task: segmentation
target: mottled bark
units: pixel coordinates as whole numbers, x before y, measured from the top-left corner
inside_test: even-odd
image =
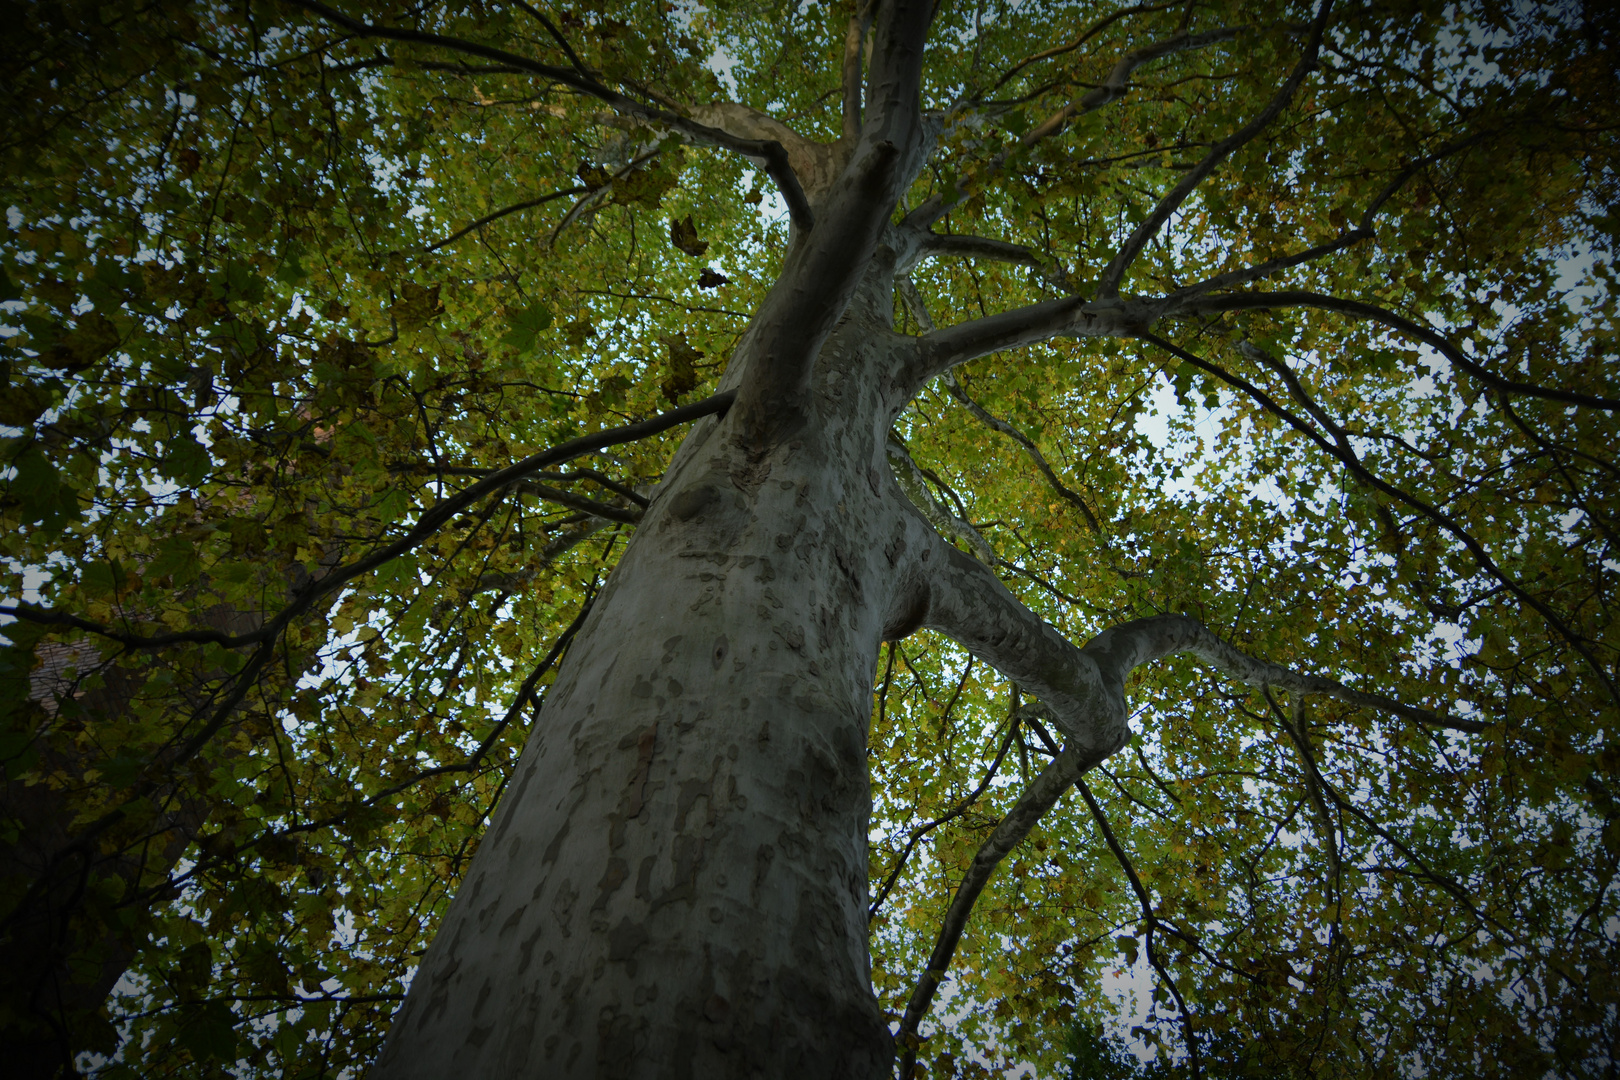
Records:
[[[572,650],[506,796],[400,1013],[374,1076],[669,1076],[877,1077],[891,1070],[891,1037],[871,991],[866,943],[869,791],[865,749],[871,674],[881,640],[917,626],[915,569],[935,559],[888,473],[885,444],[890,409],[870,371],[892,361],[885,330],[852,321],[823,350],[809,423],[762,454],[734,413],[694,430]]]

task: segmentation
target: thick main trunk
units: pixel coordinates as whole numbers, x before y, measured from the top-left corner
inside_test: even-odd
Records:
[[[878,1077],[891,1069],[892,1041],[871,989],[866,939],[869,791],[866,752],[872,669],[884,634],[907,629],[903,583],[918,546],[880,463],[887,417],[870,378],[821,385],[819,421],[755,460],[725,421],[705,420],[692,437],[573,646],[505,797],[393,1027],[373,1077]]]

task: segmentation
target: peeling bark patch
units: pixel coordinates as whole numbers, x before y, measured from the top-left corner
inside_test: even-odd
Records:
[[[526,910],[527,905],[519,905],[507,918],[503,923],[499,932],[502,936],[516,928]]]
[[[544,925],[536,928],[532,934],[521,942],[519,947],[521,959],[517,970],[519,975],[523,974],[531,964],[533,948],[544,931]]]
[[[844,584],[856,608],[863,607],[865,602],[863,589],[855,568],[855,560],[849,556],[840,548],[834,548],[834,559],[844,578]]]
[[[641,900],[651,900],[650,881],[652,872],[657,858],[651,854],[643,858],[639,867],[634,895]]]
[[[760,844],[756,852],[755,861],[755,867],[751,889],[752,898],[757,901],[759,891],[763,885],[775,856],[775,849],[769,844]]]
[[[624,860],[616,857],[608,859],[608,864],[598,885],[599,894],[592,906],[593,913],[605,908],[611,895],[627,880],[629,875],[628,866]]]
[[[645,790],[656,740],[657,722],[642,731],[625,737],[619,744],[619,749],[627,749],[633,744],[637,750],[637,761],[628,784],[624,816],[626,820],[638,817],[644,805]]]
[[[697,896],[696,883],[697,875],[704,861],[704,840],[687,835],[676,835],[673,839],[672,849],[673,871],[673,884],[653,904],[654,909],[679,900],[693,901]]]
[[[570,819],[566,818],[563,823],[543,853],[541,860],[542,865],[555,862],[558,856],[561,844],[566,837],[570,829]]]
[[[598,1076],[606,1080],[622,1080],[629,1077],[634,1066],[640,1056],[639,1052],[645,1040],[639,1029],[646,1027],[645,1017],[639,1021],[628,1015],[603,1015],[598,1022]]]
[[[570,937],[569,923],[573,906],[578,897],[578,892],[572,888],[571,880],[565,879],[559,886],[552,905],[553,915],[564,938]]]
[[[454,958],[433,979],[431,996],[417,1023],[417,1029],[421,1030],[437,1015],[443,1016],[447,1008],[449,999],[449,983],[451,978],[460,967],[460,958]]]
[[[536,769],[536,765],[530,764],[524,771],[520,783],[509,799],[505,801],[505,805],[514,807],[522,804],[524,794],[527,790]],[[498,844],[501,840],[510,825],[513,814],[509,812],[502,814],[500,824],[493,837],[493,841]]]
[[[613,962],[624,962],[632,960],[635,952],[651,938],[644,926],[639,923],[634,923],[627,916],[608,932],[608,940],[609,944],[608,959]]]
[[[679,832],[685,829],[687,816],[696,800],[701,797],[712,802],[711,782],[700,779],[690,779],[682,781],[677,803],[677,809],[674,829]]]

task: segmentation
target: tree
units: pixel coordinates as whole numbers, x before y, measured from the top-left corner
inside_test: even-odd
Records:
[[[1195,1075],[1600,1075],[1618,1050],[1615,574],[1614,26],[1570,6],[1004,3],[333,5],[27,5],[9,13],[5,150],[5,635],[4,1041],[31,1075],[544,1075],[970,1075],[1025,1060],[1054,1075],[1105,1051],[1111,972],[1135,971],[1158,1070]]]

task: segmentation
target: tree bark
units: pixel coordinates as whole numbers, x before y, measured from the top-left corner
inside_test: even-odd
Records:
[[[865,756],[872,674],[881,640],[916,628],[916,565],[933,556],[887,469],[885,440],[892,413],[872,372],[895,362],[887,329],[852,318],[824,346],[809,422],[762,453],[737,411],[694,429],[573,647],[467,877],[420,969],[373,1075],[379,1078],[543,1075],[549,1077],[714,1076],[879,1077],[892,1070],[892,1041],[871,989],[867,946],[869,781]]]

